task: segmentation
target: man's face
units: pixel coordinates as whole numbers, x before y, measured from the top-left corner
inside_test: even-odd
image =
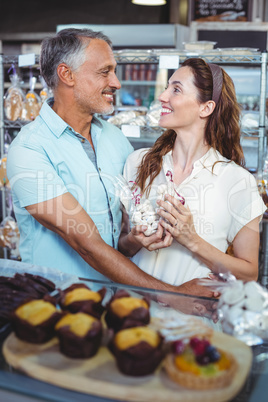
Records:
[[[98,39],[92,39],[85,51],[86,53],[86,60],[79,68],[79,69],[73,72],[75,82],[74,87],[74,93],[75,99],[81,111],[90,114],[99,113],[108,114],[113,112],[113,100],[115,91],[121,87],[120,83],[115,74],[116,62],[114,58],[112,49],[110,47],[105,41]]]

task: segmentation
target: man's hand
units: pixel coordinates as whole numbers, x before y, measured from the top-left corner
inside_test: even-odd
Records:
[[[195,296],[205,297],[212,298],[217,298],[220,296],[220,292],[216,291],[214,291],[205,286],[201,285],[200,284],[199,282],[200,278],[196,278],[186,282],[181,285],[177,287],[178,291],[178,292]]]
[[[158,302],[166,304],[171,307],[186,314],[200,316],[208,318],[216,322],[218,321],[217,307],[218,303],[217,299],[220,295],[220,293],[216,291],[213,291],[199,284],[199,279],[198,277],[177,287],[178,292],[185,294],[185,296],[177,294],[176,295],[166,294],[162,294],[157,296]]]

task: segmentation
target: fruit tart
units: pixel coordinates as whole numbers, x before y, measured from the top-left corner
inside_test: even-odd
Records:
[[[237,363],[234,357],[229,353],[213,346],[209,340],[204,338],[194,337],[187,343],[181,340],[174,341],[172,345],[172,353],[169,353],[165,359],[164,364],[165,369],[172,380],[187,388],[198,390],[203,390],[216,389],[228,386],[230,384],[237,369]]]
[[[112,329],[116,332],[122,329],[146,325],[150,322],[150,312],[149,310],[150,304],[149,300],[145,298],[131,297],[129,293],[123,290],[120,290],[113,296],[109,302],[106,307],[107,311],[105,316],[105,320],[108,327]]]
[[[102,303],[104,297],[107,289],[103,288],[96,292],[91,290],[86,284],[80,283],[72,284],[72,285],[63,291],[60,291],[59,304],[62,310],[66,310],[72,313],[83,312],[93,316],[99,319],[101,316],[104,310]]]
[[[56,302],[53,298],[48,296],[43,299],[28,300],[24,302],[11,313],[11,320],[12,326],[17,337],[22,340],[32,343],[43,343],[51,339],[55,334],[55,325],[62,315],[62,312],[56,308]]]
[[[72,358],[86,358],[94,356],[97,352],[101,343],[102,337],[102,325],[99,319],[82,312],[79,312],[74,314],[70,313],[66,313],[57,323],[55,329],[59,339],[60,351],[65,355]]]
[[[162,360],[164,355],[163,348],[163,338],[157,331],[145,326],[135,327],[124,329],[116,333],[108,347],[115,357],[119,370],[124,374],[131,376],[143,376],[153,373]]]

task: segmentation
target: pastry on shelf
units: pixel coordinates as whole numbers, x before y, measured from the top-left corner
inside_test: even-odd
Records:
[[[165,369],[169,377],[174,381],[182,386],[190,389],[199,390],[217,389],[228,386],[231,382],[237,369],[237,363],[233,355],[214,346],[211,343],[208,339],[204,338],[193,337],[189,342],[184,343],[182,340],[174,341],[172,345],[172,352],[167,355],[164,362]]]
[[[54,299],[48,296],[43,299],[31,300],[26,301],[14,310],[11,314],[11,320],[12,326],[17,337],[22,340],[27,342],[40,344],[49,341],[55,334],[55,325],[62,315],[62,312],[56,308]]]
[[[102,324],[98,319],[85,313],[79,312],[74,314],[68,313],[63,316],[57,323],[55,329],[59,339],[60,351],[65,355],[72,358],[86,358],[94,356],[97,352],[101,343],[102,335]]]
[[[150,310],[149,312],[150,303],[148,299],[144,298],[133,297],[127,292],[123,290],[119,290],[110,300],[106,307],[107,311],[106,310],[105,320],[108,327],[112,329],[116,332],[122,329],[138,326],[142,326],[148,324],[150,320]]]
[[[131,376],[143,376],[148,375],[154,372],[164,357],[163,344],[163,338],[157,331],[145,326],[135,327],[124,329],[116,333],[109,346],[111,351],[115,357],[119,370],[124,374]]]
[[[97,318],[100,318],[104,310],[102,303],[104,297],[107,289],[103,288],[96,292],[91,290],[86,284],[80,283],[73,284],[63,291],[60,291],[59,302],[60,307],[64,310],[67,310],[72,313],[83,312],[93,316]]]

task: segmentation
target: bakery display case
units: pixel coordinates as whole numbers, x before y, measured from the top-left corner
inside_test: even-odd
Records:
[[[0,373],[0,399],[5,401],[8,395],[15,401],[20,401],[23,396],[32,400],[75,401],[158,401],[227,401],[255,400],[264,401],[266,396],[265,390],[268,373],[268,348],[267,339],[258,340],[251,346],[246,342],[223,331],[221,321],[215,322],[215,316],[220,300],[129,286],[107,282],[92,281],[68,275],[62,272],[48,268],[7,260],[0,260],[0,274],[3,291],[7,283],[14,285],[16,277],[17,291],[25,289],[27,282],[27,289],[40,290],[40,277],[44,288],[46,284],[50,297],[56,297],[61,306],[66,303],[67,297],[72,300],[72,308],[83,308],[85,314],[89,304],[81,302],[81,290],[95,295],[101,291],[101,321],[103,328],[103,338],[97,351],[91,357],[66,355],[64,349],[60,350],[58,337],[54,336],[46,341],[31,340],[28,333],[28,340],[22,340],[20,332],[13,332],[14,328],[8,320],[0,329],[1,342]],[[202,348],[212,353],[211,362],[221,358],[222,373],[231,373],[226,383],[218,383],[218,375],[213,375],[212,363],[203,362],[190,364],[190,375],[197,376],[198,381],[177,382],[176,363],[174,376],[173,357],[180,356],[187,372],[185,352],[188,357],[188,340],[196,357],[203,356]],[[119,347],[124,349],[123,343],[130,350],[128,359],[143,362],[137,371],[131,372],[129,364],[121,366],[117,359],[119,358],[110,345],[121,337]],[[145,345],[156,332],[160,336],[163,355],[157,358],[154,366],[149,365],[150,370],[142,372],[151,355]],[[211,372],[204,375],[209,381],[200,387],[199,374],[195,374],[194,367],[207,371],[206,364],[209,364]],[[74,289],[80,293],[80,307],[74,300]],[[146,333],[150,333],[150,337],[146,339]],[[217,350],[222,355],[217,358]],[[42,293],[43,300],[48,296]],[[139,348],[132,345],[138,342]],[[133,336],[139,340],[133,342]],[[123,333],[128,334],[124,340]],[[266,325],[266,339],[268,334]],[[119,313],[121,318],[117,319]]]
[[[223,331],[221,321],[216,322],[214,313],[218,311],[221,300],[130,286],[108,282],[93,281],[69,275],[53,269],[7,260],[0,260],[0,275],[3,291],[16,282],[18,294],[27,288],[32,295],[41,287],[47,286],[47,293],[37,300],[49,300],[47,296],[57,298],[59,310],[68,298],[72,300],[72,308],[79,309],[72,315],[81,314],[81,307],[85,314],[89,314],[87,301],[82,303],[81,291],[95,295],[101,291],[101,302],[103,309],[99,317],[103,328],[101,344],[93,355],[75,357],[60,349],[58,336],[54,335],[48,340],[40,342],[29,337],[29,331],[27,340],[21,339],[21,333],[16,331],[8,319],[6,323],[1,322],[0,332],[2,353],[0,359],[0,399],[4,400],[9,395],[15,401],[20,401],[23,396],[32,400],[77,401],[158,401],[218,401],[265,400],[268,368],[268,327],[262,328],[266,333],[263,339],[251,344]],[[131,371],[129,364],[122,366],[111,345],[120,338],[119,349],[130,348],[129,357],[133,365],[132,359],[143,362],[137,371]],[[176,367],[188,372],[187,366],[188,346],[189,341],[198,363],[190,363],[190,375],[197,376],[198,381],[180,382],[176,375]],[[143,345],[151,341],[152,333],[161,338],[162,354],[155,362],[153,367],[147,364],[151,357],[151,349]],[[216,381],[212,362],[220,359],[221,373],[232,373],[228,379],[224,376],[226,383]],[[206,363],[210,366],[211,373],[204,374],[209,383],[203,383],[200,390],[200,374],[195,374],[194,366],[207,373]],[[201,362],[202,348],[212,355],[210,363]],[[184,366],[173,366],[176,356],[180,356]],[[74,300],[75,289],[80,296],[80,307]],[[252,307],[247,304],[249,312]],[[122,334],[127,334],[126,340]],[[28,310],[27,317],[31,317]],[[237,300],[237,291],[234,296]],[[121,318],[117,320],[118,313]],[[145,360],[147,365],[144,370]],[[146,333],[150,334],[148,339]]]

